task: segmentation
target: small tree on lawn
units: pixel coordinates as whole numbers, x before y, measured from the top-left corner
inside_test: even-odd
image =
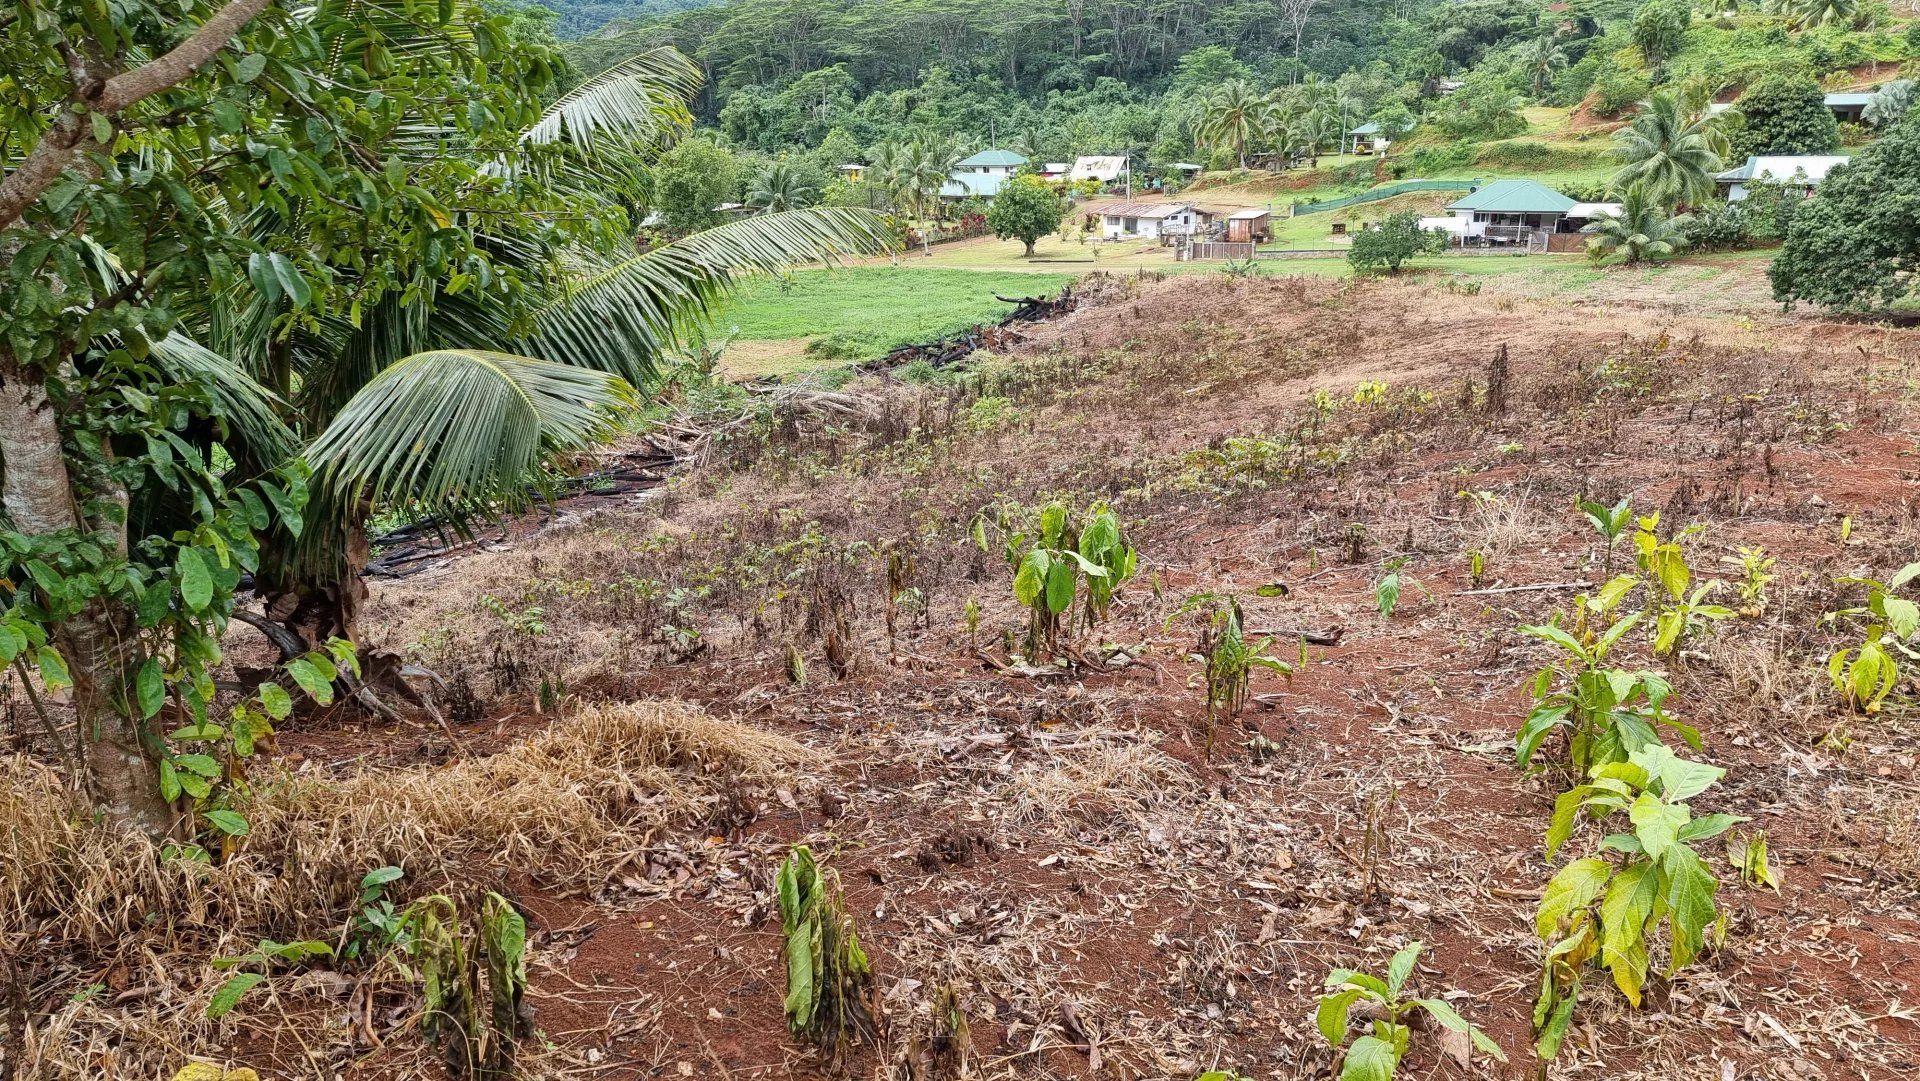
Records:
[[[1409,210],[1389,215],[1376,229],[1362,231],[1354,235],[1348,256],[1350,264],[1358,270],[1367,271],[1383,268],[1392,273],[1397,273],[1408,259],[1416,255],[1440,252],[1446,241],[1441,231],[1420,229],[1418,216]]]
[[[1769,270],[1775,298],[1788,306],[1802,300],[1833,309],[1873,309],[1913,294],[1915,281],[1920,279],[1920,115],[1910,115],[1883,138],[1863,149],[1849,164],[1828,174],[1811,199],[1796,203],[1784,244]]]
[[[1064,212],[1063,200],[1038,177],[1017,177],[1003,187],[987,212],[987,222],[999,239],[1020,239],[1025,245],[1024,257],[1033,257],[1037,239],[1051,234],[1058,228]]]

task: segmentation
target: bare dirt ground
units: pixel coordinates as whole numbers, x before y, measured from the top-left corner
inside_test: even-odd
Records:
[[[447,727],[313,721],[283,732],[276,751],[290,773],[285,823],[263,827],[253,869],[219,869],[255,899],[227,904],[199,884],[200,923],[152,882],[125,896],[175,922],[164,963],[151,920],[121,912],[42,967],[44,1077],[157,1076],[191,1055],[289,1077],[438,1077],[411,1024],[418,997],[405,981],[344,966],[282,977],[274,1004],[218,1024],[195,1019],[218,976],[199,960],[245,934],[338,935],[360,870],[393,861],[407,869],[399,894],[487,885],[512,895],[533,919],[531,1077],[812,1077],[823,1063],[786,1034],[773,866],[798,841],[837,869],[877,973],[886,1032],[849,1060],[853,1076],[936,1077],[953,1065],[930,1054],[934,1001],[951,988],[967,1021],[967,1077],[1186,1078],[1215,1067],[1257,1078],[1326,1077],[1336,1061],[1312,1019],[1329,968],[1380,970],[1399,945],[1428,944],[1414,981],[1487,1029],[1511,1060],[1456,1062],[1433,1032],[1416,1032],[1403,1077],[1536,1077],[1529,1025],[1542,954],[1532,913],[1552,869],[1541,842],[1559,778],[1516,771],[1511,742],[1547,648],[1519,634],[1601,578],[1601,545],[1571,504],[1584,495],[1704,527],[1690,546],[1700,576],[1741,577],[1720,559],[1757,544],[1778,561],[1757,612],[1703,629],[1676,658],[1654,658],[1636,633],[1623,664],[1662,668],[1724,778],[1694,808],[1750,816],[1784,875],[1779,893],[1740,883],[1714,841],[1702,851],[1720,877],[1725,938],[1633,1008],[1596,974],[1551,1077],[1897,1079],[1920,1072],[1920,734],[1906,697],[1875,716],[1842,712],[1820,669],[1843,635],[1819,618],[1858,599],[1835,576],[1886,573],[1920,556],[1913,395],[1920,334],[1808,321],[1714,319],[1445,291],[1426,284],[1174,278],[1041,329],[1023,349],[929,386],[864,380],[865,415],[792,423],[771,415],[660,490],[376,591],[372,638],[448,676]],[[1077,642],[1084,667],[1008,667],[1021,619],[1001,557],[968,539],[980,509],[1111,500],[1142,560],[1109,617]],[[1317,637],[1292,680],[1257,674],[1248,711],[1207,739],[1186,597],[1232,591],[1283,657]],[[295,834],[330,807],[350,818],[321,866],[294,868]],[[1390,618],[1376,611],[1375,584],[1394,557],[1412,580]],[[329,900],[270,906],[275,888],[330,882]]]

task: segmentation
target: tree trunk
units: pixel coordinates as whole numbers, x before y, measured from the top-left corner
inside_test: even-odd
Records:
[[[1024,257],[1031,259],[1035,254],[1035,239],[1025,239],[1025,246]]]
[[[96,806],[114,819],[160,836],[170,831],[174,818],[171,807],[160,795],[156,765],[148,754],[143,724],[116,707],[114,689],[121,681],[124,651],[135,632],[130,614],[116,605],[95,600],[78,617],[51,629],[52,640],[63,656],[73,680],[72,699],[85,784]],[[42,536],[82,527],[62,446],[57,414],[38,375],[23,370],[11,356],[0,351],[0,463],[5,463],[0,495],[15,530],[29,536]],[[110,527],[124,534],[124,524],[112,523]]]
[[[337,637],[360,643],[358,616],[369,593],[362,577],[371,555],[365,525],[372,508],[365,505],[344,525],[317,501],[310,509],[307,529],[331,532],[334,536],[308,537],[297,543],[283,535],[263,550],[261,567],[255,581],[267,618],[289,630],[299,642],[302,651],[324,648],[328,641]]]

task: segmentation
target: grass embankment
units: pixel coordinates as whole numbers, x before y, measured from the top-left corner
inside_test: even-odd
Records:
[[[743,375],[778,375],[872,359],[897,346],[932,340],[1005,315],[1011,309],[994,296],[1030,296],[1054,293],[1078,273],[984,272],[922,265],[801,271],[786,279],[761,279],[748,284],[721,312],[714,322],[718,333],[734,335],[724,363],[729,371]]]

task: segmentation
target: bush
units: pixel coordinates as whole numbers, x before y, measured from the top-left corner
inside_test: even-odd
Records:
[[[1769,269],[1775,299],[1787,305],[1803,300],[1837,310],[1882,308],[1912,294],[1915,275],[1920,272],[1920,217],[1912,209],[1920,199],[1920,121],[1910,120],[1894,126],[1884,138],[1863,150],[1847,165],[1828,174],[1813,197],[1795,205],[1784,245]],[[1790,193],[1781,193],[1781,203],[1794,201]]]
[[[1478,154],[1478,148],[1470,143],[1456,142],[1433,147],[1424,147],[1398,159],[1406,173],[1417,176],[1430,176],[1444,171],[1466,168],[1474,164]]]
[[[1682,235],[1686,237],[1690,249],[1697,251],[1720,251],[1750,248],[1754,242],[1748,209],[1744,203],[1713,203],[1693,210],[1682,227]]]
[[[1592,113],[1605,117],[1616,117],[1651,94],[1651,84],[1643,74],[1616,66],[1606,68],[1593,85]]]
[[[1397,273],[1406,260],[1418,254],[1439,252],[1444,249],[1445,235],[1437,230],[1420,229],[1418,215],[1411,211],[1402,211],[1389,216],[1375,228],[1354,234],[1348,256],[1351,265],[1361,271],[1384,269]]]
[[[822,360],[848,360],[860,358],[867,351],[867,343],[860,337],[844,332],[836,332],[809,342],[803,351],[807,357]]]
[[[1491,144],[1485,147],[1476,159],[1482,164],[1519,167],[1538,167],[1549,163],[1554,157],[1554,153],[1545,143],[1519,140]]]

